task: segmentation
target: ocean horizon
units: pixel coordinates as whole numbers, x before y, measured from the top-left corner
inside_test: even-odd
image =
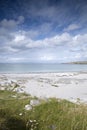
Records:
[[[52,63],[0,63],[0,73],[47,73],[45,72],[50,73],[50,72],[54,73],[53,72],[55,73],[62,72],[60,73],[65,72],[79,72],[81,71],[86,72],[87,70],[87,64],[66,64]]]

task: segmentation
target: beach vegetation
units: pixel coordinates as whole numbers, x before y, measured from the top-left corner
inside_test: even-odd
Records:
[[[86,104],[78,103],[77,104],[66,100],[57,99],[53,98],[42,100],[37,98],[31,97],[31,96],[24,93],[20,93],[4,90],[0,90],[0,130],[87,130],[87,106]],[[38,100],[42,103],[32,106],[32,109],[28,110],[25,109],[25,107],[28,103],[30,106],[30,102],[33,100],[34,101]]]

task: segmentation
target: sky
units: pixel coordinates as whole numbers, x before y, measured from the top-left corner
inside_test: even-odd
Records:
[[[7,63],[58,63],[87,60],[87,0],[0,0],[0,63],[4,62]]]

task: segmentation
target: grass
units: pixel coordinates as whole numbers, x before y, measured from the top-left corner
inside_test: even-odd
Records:
[[[33,99],[31,96],[21,93],[23,94],[20,94],[15,92],[3,90],[4,91],[0,91],[0,130],[87,130],[87,106],[84,104],[75,104],[65,100],[52,99],[48,99],[48,101],[41,101],[41,104],[37,106],[34,106],[33,109],[28,111],[24,109],[26,104],[29,104],[30,100]],[[21,115],[19,114],[22,113]],[[34,99],[36,99],[35,97]]]

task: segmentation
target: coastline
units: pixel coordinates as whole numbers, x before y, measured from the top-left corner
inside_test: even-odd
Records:
[[[16,83],[18,86],[19,87],[14,88],[14,91],[21,92],[22,92],[32,95],[30,96],[35,96],[39,98],[57,98],[71,100],[69,101],[76,102],[78,98],[81,101],[86,103],[87,101],[87,82],[87,72],[82,72],[82,71],[80,72],[65,72],[59,73],[61,72],[56,73],[54,72],[48,73],[43,72],[45,73],[39,72],[41,73],[27,73],[19,74],[21,73],[16,74],[2,73],[0,73],[0,90],[2,90],[6,89],[7,86],[9,90],[10,89],[13,89],[13,88]],[[9,86],[11,87],[8,87]]]

